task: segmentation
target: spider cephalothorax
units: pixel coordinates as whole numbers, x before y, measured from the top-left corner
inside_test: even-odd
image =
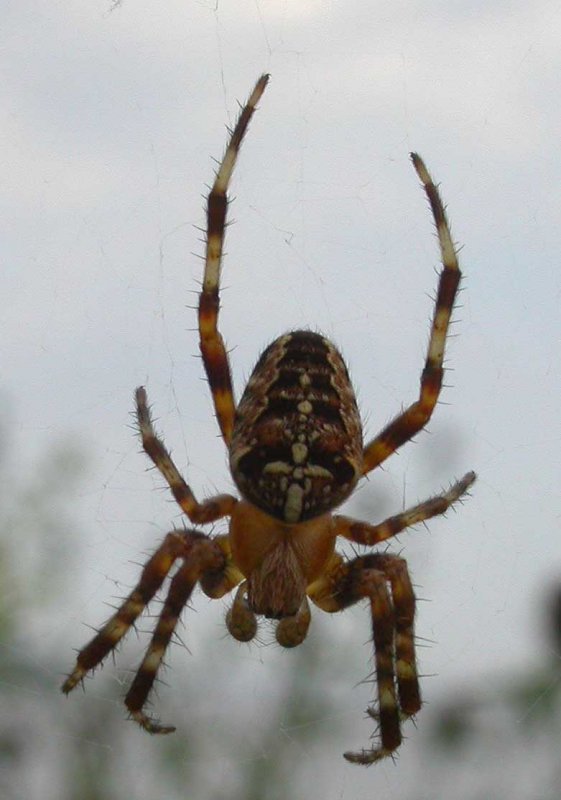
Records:
[[[421,706],[414,647],[415,597],[405,560],[388,552],[370,554],[347,560],[334,549],[339,536],[359,545],[372,546],[415,524],[441,514],[468,491],[476,476],[471,471],[441,494],[375,524],[331,513],[351,494],[360,478],[376,468],[428,423],[442,386],[444,350],[450,318],[461,275],[442,203],[423,161],[414,153],[411,157],[430,203],[438,233],[442,262],[429,344],[418,397],[365,446],[354,392],[343,359],[334,345],[322,335],[306,330],[290,331],[276,339],[261,355],[237,407],[234,399],[228,355],[218,325],[220,276],[227,207],[227,191],[244,133],[269,80],[267,75],[260,77],[233,130],[208,198],[205,272],[198,313],[201,352],[220,429],[229,453],[231,472],[242,498],[221,494],[198,503],[153,427],[144,387],[136,390],[136,412],[144,450],[164,477],[180,507],[193,525],[203,525],[228,517],[228,533],[214,537],[193,529],[172,530],[145,565],[137,586],[95,636],[78,654],[76,666],[62,687],[67,694],[117,645],[163,584],[175,562],[179,560],[150,644],[124,701],[132,717],[150,733],[167,733],[175,729],[152,720],[143,709],[180,616],[197,582],[209,597],[218,598],[239,586],[225,623],[233,637],[246,642],[256,636],[258,615],[278,620],[275,637],[283,647],[295,647],[305,639],[311,617],[307,597],[325,612],[336,612],[364,599],[370,603],[377,682],[377,702],[368,713],[379,722],[379,744],[344,756],[353,763],[369,764],[395,752],[401,742],[401,720],[417,713]]]

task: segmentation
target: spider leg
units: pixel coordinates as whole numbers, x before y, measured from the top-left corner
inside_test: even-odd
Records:
[[[182,555],[184,562],[173,578],[149,646],[125,699],[125,704],[133,718],[149,733],[163,734],[172,732],[176,729],[172,726],[164,726],[153,720],[142,711],[151,690],[166,649],[177,625],[181,612],[188,601],[197,582],[208,572],[215,572],[225,567],[224,556],[221,550],[211,538],[200,535],[191,541],[187,552]]]
[[[165,446],[155,432],[147,402],[147,395],[144,387],[138,387],[135,393],[137,420],[144,450],[167,482],[175,499],[183,511],[194,524],[203,524],[213,522],[225,516],[229,516],[238,501],[234,496],[226,494],[218,495],[207,499],[201,503],[197,501],[191,489],[182,477]]]
[[[416,666],[414,643],[414,633],[415,597],[407,565],[405,560],[392,554],[379,554],[377,558],[378,568],[382,569],[390,582],[392,598],[395,611],[395,668],[399,695],[401,716],[409,717],[417,713],[421,706],[420,692]]]
[[[334,558],[329,571],[308,590],[308,595],[322,609],[329,612],[342,610],[366,597],[369,601],[371,609],[377,690],[377,708],[368,714],[379,722],[380,746],[343,754],[352,763],[369,765],[395,752],[402,740],[401,717],[416,714],[421,704],[415,662],[413,628],[415,600],[405,561],[395,556],[374,554],[360,557],[345,563],[341,557]],[[388,580],[391,586],[391,594],[388,588]]]
[[[240,147],[250,121],[270,77],[264,74],[257,82],[232,131],[225,153],[216,173],[216,177],[207,199],[207,225],[205,271],[202,290],[200,294],[198,315],[201,353],[211,391],[217,419],[225,443],[230,444],[234,421],[235,407],[230,366],[224,341],[218,329],[220,275],[226,224],[228,200],[227,192]]]
[[[176,559],[182,557],[187,557],[195,542],[202,538],[209,543],[208,548],[212,548],[217,565],[223,565],[225,559],[220,547],[200,533],[193,531],[181,531],[177,530],[167,534],[163,542],[143,568],[139,582],[115,613],[102,627],[89,643],[79,652],[75,668],[62,686],[62,691],[67,694],[115,648],[141,614],[160,588]]]
[[[385,460],[402,445],[423,429],[430,419],[440,393],[444,372],[443,363],[446,340],[452,311],[461,278],[461,274],[446,215],[439,193],[422,159],[417,154],[411,153],[411,159],[421,181],[430,204],[437,231],[443,268],[440,274],[426,361],[421,377],[419,399],[403,411],[365,446],[363,458],[363,474],[367,474]]]
[[[466,494],[476,478],[475,472],[469,472],[459,481],[455,483],[445,492],[374,525],[341,515],[334,515],[335,531],[337,536],[342,536],[358,544],[371,546],[395,536],[405,529],[433,517],[444,514],[452,504]]]

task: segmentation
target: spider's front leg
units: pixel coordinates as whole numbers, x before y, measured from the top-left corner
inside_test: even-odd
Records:
[[[155,734],[166,734],[174,731],[175,727],[162,725],[145,714],[143,710],[167,648],[178,623],[182,611],[188,601],[198,580],[209,595],[216,598],[223,595],[239,582],[239,575],[236,569],[231,565],[220,544],[227,550],[226,539],[214,540],[199,534],[189,542],[188,553],[183,556],[183,563],[171,581],[170,587],[150,643],[125,699],[125,704],[131,715],[147,732]]]
[[[370,601],[377,687],[377,706],[367,712],[379,722],[380,746],[347,753],[343,756],[352,763],[368,765],[394,753],[402,742],[401,718],[415,715],[421,707],[419,687],[415,661],[413,625],[415,612],[415,599],[405,560],[395,556],[375,554],[357,558],[345,564],[340,557],[335,557],[328,572],[308,590],[309,596],[319,607],[328,612],[340,611],[363,599]]]
[[[378,554],[361,557],[346,563],[336,553],[322,577],[308,588],[308,596],[323,610],[334,613],[368,597],[371,606],[378,690],[378,708],[368,713],[379,722],[382,747],[344,754],[346,759],[355,763],[368,765],[394,752],[401,742],[400,718],[416,715],[421,706],[420,692],[415,662],[414,635],[415,598],[406,563],[402,558],[389,554]],[[341,515],[333,516],[335,532],[357,544],[371,546],[391,538],[410,526],[442,514],[467,493],[475,478],[475,474],[470,472],[444,492],[375,525]]]
[[[208,539],[203,534],[193,531],[178,531],[169,532],[160,546],[144,566],[139,582],[110,619],[102,627],[89,643],[78,654],[76,666],[63,685],[62,691],[67,694],[116,647],[136,621],[161,587],[175,561],[179,558],[188,558],[194,541],[201,538]],[[216,561],[223,564],[225,558],[218,544],[211,543]]]
[[[203,589],[210,597],[220,597],[234,586],[241,577],[231,562],[226,537],[210,538],[200,532],[175,530],[167,534],[163,542],[143,568],[139,582],[115,613],[102,627],[94,637],[78,654],[76,666],[62,686],[62,691],[67,694],[116,647],[136,621],[161,587],[176,560],[182,558],[183,564],[171,582],[170,589],[147,653],[127,695],[126,705],[134,719],[150,732],[170,732],[173,728],[164,728],[151,721],[142,711],[164,653],[178,621],[181,611],[188,600],[197,581],[200,580]]]

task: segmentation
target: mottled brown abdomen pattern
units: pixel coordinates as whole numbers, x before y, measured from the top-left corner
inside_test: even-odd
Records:
[[[327,513],[348,497],[362,473],[362,428],[354,393],[345,364],[339,352],[329,340],[312,331],[292,331],[276,339],[262,354],[249,380],[236,412],[230,451],[230,464],[233,477],[243,497],[275,518],[293,524]]]

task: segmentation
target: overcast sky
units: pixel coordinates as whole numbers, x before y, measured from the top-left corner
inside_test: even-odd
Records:
[[[375,521],[434,493],[472,468],[479,474],[472,497],[457,513],[399,538],[423,598],[417,631],[437,643],[423,654],[423,672],[438,674],[424,694],[537,659],[540,594],[561,572],[561,501],[559,497],[561,285],[559,262],[561,11],[558,2],[366,2],[362,0],[214,0],[202,2],[83,1],[3,3],[2,154],[2,416],[11,429],[11,460],[22,478],[48,450],[63,441],[75,441],[88,461],[87,477],[69,503],[81,526],[68,561],[77,606],[61,597],[62,615],[50,630],[74,646],[85,636],[81,622],[98,623],[115,581],[130,582],[134,562],[180,519],[141,455],[129,423],[134,387],[145,384],[166,440],[198,495],[233,490],[197,353],[193,306],[202,269],[198,226],[203,225],[203,195],[238,109],[262,71],[273,76],[243,147],[234,182],[221,325],[231,352],[238,396],[262,347],[286,329],[309,326],[331,336],[348,360],[369,436],[416,396],[427,340],[439,256],[431,216],[407,153],[418,150],[442,189],[465,276],[447,361],[453,372],[428,430],[367,481],[347,509]],[[350,784],[346,764],[334,759],[332,797],[369,797],[373,771]],[[361,644],[369,634],[365,611],[354,618]],[[391,767],[383,778],[392,793],[399,779]]]

